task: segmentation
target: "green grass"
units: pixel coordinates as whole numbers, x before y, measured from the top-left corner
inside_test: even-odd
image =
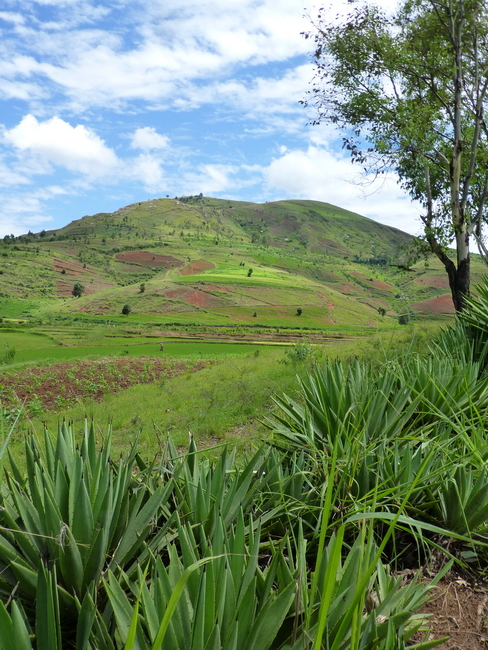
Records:
[[[271,347],[229,346],[225,347],[235,355],[225,358],[219,363],[196,373],[189,372],[181,377],[148,385],[137,385],[113,395],[106,395],[102,402],[87,400],[75,408],[42,415],[42,421],[54,428],[61,417],[79,423],[87,415],[101,424],[112,422],[114,433],[114,442],[117,450],[126,449],[140,432],[142,449],[149,455],[159,451],[159,446],[169,432],[177,445],[185,445],[188,440],[188,431],[192,432],[199,448],[231,440],[248,446],[261,435],[266,433],[260,421],[273,409],[272,395],[284,390],[293,395],[298,387],[296,371],[302,372],[305,367],[281,363],[285,356],[283,350]],[[190,344],[167,343],[169,349],[190,351],[201,347]],[[213,357],[218,358],[222,344],[214,345],[207,343],[206,352],[214,351]],[[42,426],[41,420],[34,420],[33,425],[39,431]],[[24,421],[21,426],[27,430],[30,426],[29,422]]]
[[[31,316],[51,302],[39,300],[26,300],[11,298],[0,298],[0,318],[9,319],[21,317]]]
[[[17,354],[24,351],[29,351],[29,352],[47,348],[52,349],[57,345],[48,334],[35,334],[28,332],[23,332],[18,330],[12,331],[5,331],[0,328],[0,349],[3,350],[7,344],[11,348],[15,348]]]
[[[16,347],[15,363],[4,367],[10,370],[14,369],[18,364],[24,364],[28,362],[55,362],[68,361],[85,358],[97,358],[111,356],[138,356],[157,357],[161,356],[179,358],[189,357],[196,358],[217,358],[232,355],[245,355],[262,349],[265,345],[249,345],[229,343],[193,342],[168,342],[164,341],[164,352],[160,352],[160,343],[137,344],[130,339],[125,341],[121,340],[118,344],[110,345],[84,346],[68,347],[62,346],[54,347],[34,348],[19,350]]]

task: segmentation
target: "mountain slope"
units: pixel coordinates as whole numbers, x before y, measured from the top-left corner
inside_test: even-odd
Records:
[[[412,239],[409,235],[329,204],[312,201],[283,201],[261,204],[200,197],[167,198],[132,204],[111,213],[101,213],[75,220],[59,230],[3,240],[0,250],[0,317],[10,301],[22,298],[43,300],[51,312],[118,316],[124,304],[129,304],[133,315],[145,315],[149,320],[158,318],[217,323],[297,323],[297,308],[303,311],[302,326],[325,327],[335,324],[365,325],[380,321],[378,310],[394,315],[405,312],[412,305],[427,304],[427,312],[438,301],[449,312],[448,291],[440,265],[434,259],[429,269],[422,265],[409,272],[402,271],[403,259],[401,249]],[[71,294],[75,282],[84,285],[84,295],[76,300]]]

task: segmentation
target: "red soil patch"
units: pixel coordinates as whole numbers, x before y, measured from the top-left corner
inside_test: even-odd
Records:
[[[342,283],[337,287],[336,285],[335,290],[339,290],[341,293],[346,294],[357,293],[362,294],[360,293],[365,293],[365,291],[362,287],[358,286],[355,286],[349,283]]]
[[[117,261],[116,266],[117,271],[119,271],[123,273],[140,273],[141,271],[140,266],[138,265],[127,263],[122,262],[118,262]]]
[[[195,372],[214,362],[210,361],[186,362],[170,359],[169,358],[110,358],[93,361],[66,362],[15,373],[0,373],[0,382],[3,386],[1,404],[5,407],[17,407],[23,404],[27,413],[33,414],[34,406],[37,411],[40,405],[45,409],[66,408],[76,403],[78,399],[92,398],[99,401],[107,394],[117,392],[133,385],[153,382],[171,378],[187,372]]]
[[[427,275],[415,279],[415,283],[419,285],[424,286],[444,289],[449,290],[449,283],[447,275],[436,276],[434,275]]]
[[[101,277],[96,277],[100,271],[95,267],[88,265],[84,268],[82,263],[75,260],[66,261],[58,258],[53,257],[53,262],[54,268],[57,274],[55,280],[58,295],[63,296],[68,296],[72,295],[72,290],[75,283],[80,282],[84,285],[85,289],[84,293],[87,294],[95,293],[101,290],[114,286],[114,283]],[[67,273],[62,273],[63,269]],[[92,278],[95,281],[91,282]]]
[[[230,293],[232,293],[228,288],[219,286],[212,285],[208,285],[206,284],[205,286],[207,290],[212,291],[220,291]]]
[[[434,314],[454,314],[455,312],[454,306],[452,300],[451,294],[445,294],[440,296],[415,303],[411,307],[417,312],[425,314],[433,313]]]
[[[390,285],[380,280],[374,280],[372,284],[373,287],[381,289],[391,290],[393,287]]]
[[[56,280],[58,295],[66,297],[68,296],[72,296],[72,291],[75,283],[81,280],[84,287],[84,295],[89,295],[114,286],[114,283],[101,279],[97,279],[95,282],[83,284],[83,278],[75,278],[69,281]]]
[[[182,266],[184,262],[172,256],[167,256],[159,255],[143,251],[129,251],[122,253],[115,254],[116,259],[126,262],[154,268],[159,267],[169,268]]]
[[[351,275],[361,281],[367,282],[373,287],[381,289],[391,290],[393,287],[389,284],[377,279],[375,280],[369,276],[365,274],[358,272],[351,272]]]
[[[189,275],[201,273],[202,271],[209,270],[215,268],[215,264],[209,262],[205,260],[197,260],[191,262],[180,271],[180,274],[184,276]]]
[[[331,309],[334,309],[335,307],[334,303],[330,300],[326,299],[328,298],[322,294],[318,294],[322,299],[327,301],[327,307]]]
[[[198,290],[182,288],[166,292],[165,295],[169,298],[179,300],[192,305],[203,308],[216,308],[226,305],[219,298]]]
[[[368,281],[370,278],[370,276],[360,272],[353,271],[349,274],[356,278],[363,281]]]

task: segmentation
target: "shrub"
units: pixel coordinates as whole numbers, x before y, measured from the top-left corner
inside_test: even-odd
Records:
[[[85,287],[80,283],[79,282],[74,285],[72,292],[73,297],[81,297],[84,291],[85,291]]]
[[[0,364],[8,364],[13,363],[15,357],[16,351],[14,347],[10,347],[7,342],[5,345],[5,352],[4,354],[0,356]],[[2,320],[4,319],[0,319],[0,321]]]
[[[131,313],[131,309],[130,305],[126,304],[125,304],[122,309],[122,314],[124,315],[128,315]]]

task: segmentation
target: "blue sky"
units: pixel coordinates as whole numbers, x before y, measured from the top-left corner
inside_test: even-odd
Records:
[[[299,33],[310,28],[303,0],[144,0],[3,0],[0,12],[0,236],[58,228],[85,215],[113,211],[130,203],[158,197],[203,193],[208,196],[260,202],[292,198],[327,201],[415,234],[421,229],[417,211],[391,177],[377,187],[362,187],[355,182],[359,172],[341,149],[341,140],[331,127],[307,125],[311,116],[300,106],[313,75],[310,45]],[[348,6],[344,0],[333,0],[331,14]],[[384,6],[392,5],[395,0],[382,0]]]

